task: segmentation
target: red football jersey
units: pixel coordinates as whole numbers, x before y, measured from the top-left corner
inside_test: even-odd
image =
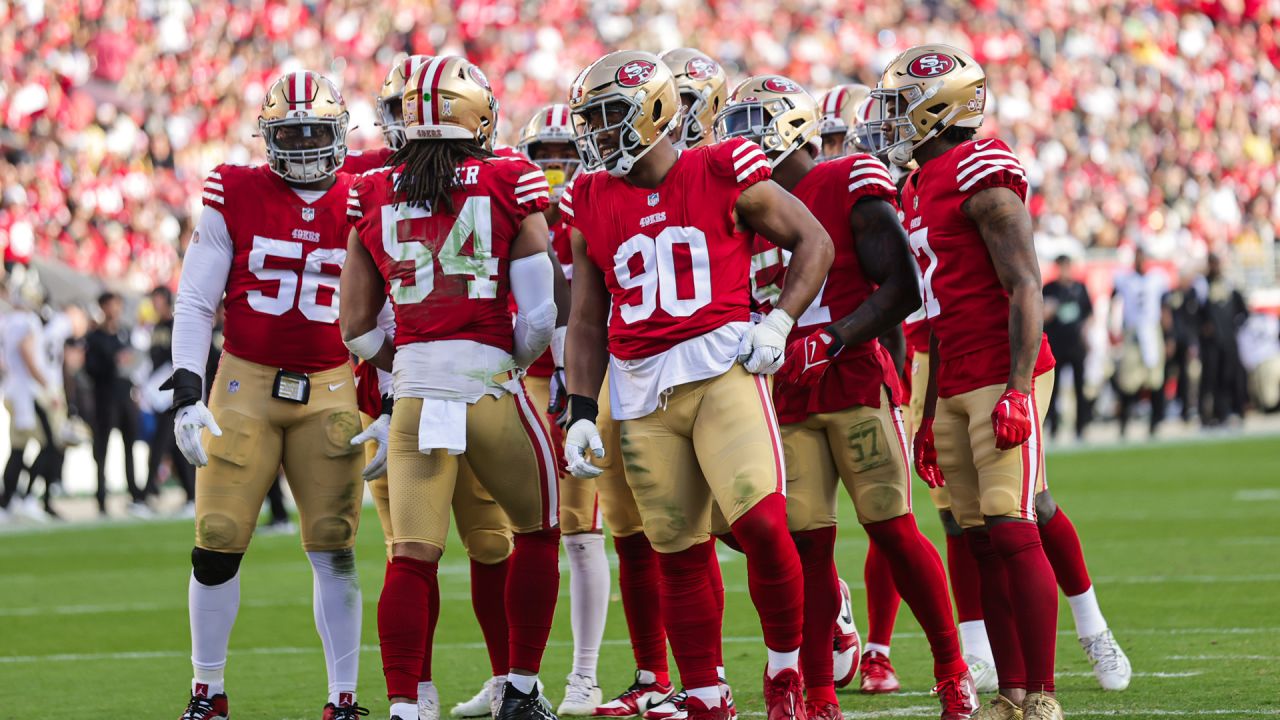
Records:
[[[729,323],[749,321],[752,232],[737,229],[733,210],[740,194],[753,184],[771,178],[771,167],[760,146],[739,137],[724,142],[683,151],[657,188],[641,188],[601,171],[580,176],[562,198],[561,209],[586,239],[588,256],[602,271],[613,302],[609,323],[609,351],[621,360],[655,356],[688,339],[707,334]]]
[[[868,298],[877,286],[863,275],[849,218],[855,204],[866,198],[879,198],[896,206],[897,191],[887,170],[880,161],[869,155],[858,153],[817,164],[791,192],[806,205],[831,236],[835,252],[827,280],[808,308],[797,319],[787,343],[804,337],[851,313]],[[779,420],[783,424],[801,422],[810,414],[840,411],[855,406],[880,407],[881,387],[888,387],[891,402],[900,403],[901,388],[889,354],[876,339],[859,345],[849,346],[834,358],[817,385],[809,388],[774,382],[774,401]]]
[[[224,350],[243,360],[296,372],[315,372],[339,366],[350,358],[337,323],[339,302],[339,276],[346,257],[350,226],[345,209],[351,176],[339,174],[334,185],[313,203],[307,203],[266,165],[242,166],[222,164],[209,174],[204,186],[203,204],[222,213],[233,244],[234,254],[225,289]]]
[[[571,278],[573,262],[569,228],[564,219],[564,215],[560,214],[556,221],[549,226],[549,238],[551,246],[562,268],[567,279]],[[527,374],[534,377],[549,377],[554,373],[555,364],[549,347],[527,370]]]
[[[1028,186],[1022,166],[1006,144],[997,139],[966,141],[914,171],[901,190],[910,245],[921,268],[923,301],[928,319],[939,345],[938,389],[943,398],[1007,381],[1010,365],[1008,328],[1009,298],[1001,284],[985,244],[974,222],[962,211],[964,201],[986,188],[1008,187],[1025,200]],[[1036,376],[1055,366],[1047,341],[1043,336],[1035,372]]]
[[[923,306],[914,312],[904,321],[903,328],[907,355],[909,360],[911,355],[917,353],[928,353],[931,333],[929,323],[926,317],[926,312]]]
[[[373,150],[367,151],[349,151],[340,172],[352,175],[359,175],[370,170],[376,169],[384,166],[386,161],[394,152],[389,148],[384,147]]]
[[[750,285],[752,301],[752,312],[763,316],[772,310],[774,302],[780,294],[790,254],[759,235],[754,235],[752,242],[752,251]]]
[[[511,246],[525,217],[549,206],[549,191],[543,172],[526,160],[502,158],[484,160],[470,159],[456,169],[461,185],[452,191],[453,213],[396,203],[393,184],[399,173],[390,168],[355,177],[346,206],[362,241],[385,278],[396,316],[396,347],[414,343],[444,340],[471,340],[512,352],[513,331],[508,270]]]
[[[369,362],[362,360],[355,367],[355,377],[357,397],[357,406],[362,413],[376,419],[381,414],[382,402],[377,369]]]

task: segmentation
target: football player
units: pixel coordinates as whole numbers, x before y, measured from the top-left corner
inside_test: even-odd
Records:
[[[347,109],[336,85],[316,72],[300,71],[282,76],[269,88],[258,119],[269,162],[260,166],[219,165],[203,184],[203,209],[182,269],[173,336],[175,436],[183,455],[197,467],[195,537],[189,595],[194,680],[184,720],[221,720],[229,715],[224,683],[227,644],[239,605],[239,566],[251,539],[262,502],[282,463],[297,502],[303,546],[313,567],[315,618],[328,666],[329,692],[324,718],[353,719],[364,712],[355,702],[362,605],[352,549],[360,514],[361,476],[360,427],[352,372],[338,326],[339,274],[346,257],[348,176],[337,173],[346,155]],[[207,407],[202,398],[214,313],[225,291],[224,349]]]
[[[920,534],[911,511],[907,439],[900,412],[900,383],[894,363],[876,338],[899,324],[920,302],[916,275],[896,208],[896,189],[882,163],[861,152],[824,163],[814,162],[821,110],[812,97],[790,78],[764,74],[742,81],[716,122],[717,138],[749,138],[764,148],[772,163],[774,180],[804,203],[834,239],[835,257],[828,281],[791,330],[787,358],[775,379],[774,396],[787,460],[787,518],[805,570],[805,642],[801,650],[809,717],[836,720],[842,717],[835,693],[831,651],[827,641],[835,626],[840,595],[834,559],[837,486],[843,478],[865,531],[887,559],[931,644],[943,720],[964,720],[977,710],[977,698],[960,651],[941,563],[933,546]]]
[[[598,393],[608,365],[612,416],[621,423],[622,455],[647,535],[660,556],[662,615],[688,696],[687,717],[699,720],[729,716],[717,669],[721,617],[708,569],[713,549],[709,529],[713,495],[748,557],[748,580],[769,651],[763,686],[770,719],[804,718],[803,683],[798,667],[803,615],[803,584],[798,556],[786,530],[782,451],[766,378],[780,367],[792,320],[815,296],[832,259],[831,239],[803,206],[770,179],[770,163],[756,144],[741,139],[679,152],[669,136],[679,127],[680,103],[672,72],[656,55],[624,50],[603,56],[580,73],[569,91],[578,148],[589,173],[580,176],[561,208],[571,219],[574,260],[573,302],[566,353],[570,389],[565,458],[571,472],[584,478],[599,474],[585,453],[601,459],[606,454],[596,425]],[[750,325],[748,285],[753,231],[792,251],[791,281],[761,323]]]
[[[983,118],[986,96],[986,74],[971,56],[953,47],[935,44],[913,47],[890,62],[872,95],[883,104],[867,126],[879,135],[879,150],[900,167],[915,159],[919,166],[908,178],[901,193],[909,241],[921,269],[923,301],[932,332],[928,385],[914,450],[917,469],[929,486],[949,485],[952,513],[964,532],[980,571],[984,614],[996,661],[1000,693],[977,717],[1046,720],[1064,717],[1054,688],[1057,602],[1053,571],[1044,552],[1036,524],[1035,494],[1045,486],[1040,410],[1048,396],[1054,362],[1042,330],[1041,285],[1025,198],[1028,184],[1017,158],[1000,139],[973,140]]]
[[[539,693],[537,674],[554,612],[558,582],[557,490],[551,440],[520,379],[522,371],[549,346],[556,318],[544,209],[550,202],[544,173],[524,159],[495,157],[488,145],[498,108],[483,72],[464,58],[439,56],[411,72],[403,98],[405,145],[388,159],[386,169],[358,177],[346,205],[354,221],[343,276],[342,333],[352,353],[394,373],[396,399],[389,428],[388,483],[393,555],[380,600],[378,625],[392,718],[418,719],[417,691],[438,569],[447,531],[447,513],[463,459],[510,518],[515,535],[506,588],[510,667],[497,720],[554,718]],[[376,317],[389,294],[397,326],[393,341],[377,326]],[[513,295],[518,309],[513,330],[509,301]]]
[[[821,114],[818,130],[822,150],[816,159],[820,161],[843,157],[854,150],[846,142],[849,133],[855,125],[857,112],[870,94],[870,87],[860,84],[841,84],[824,94],[820,102]]]

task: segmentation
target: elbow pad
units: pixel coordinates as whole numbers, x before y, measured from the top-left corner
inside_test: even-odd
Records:
[[[557,313],[553,291],[553,271],[551,259],[546,253],[536,253],[511,262],[509,269],[511,287],[518,309],[515,321],[513,358],[522,367],[526,367],[546,350],[551,341]]]
[[[548,300],[527,314],[522,312],[516,315],[514,331],[514,347],[513,356],[517,364],[526,368],[546,351],[551,342],[557,313],[556,307],[553,301]]]
[[[380,328],[376,327],[358,337],[348,340],[344,339],[344,344],[352,354],[364,360],[371,360],[380,350],[386,338],[386,333]]]

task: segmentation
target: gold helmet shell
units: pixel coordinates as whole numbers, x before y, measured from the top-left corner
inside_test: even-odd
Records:
[[[485,75],[479,68],[464,58],[456,56],[436,56],[411,72],[402,96],[404,132],[407,141],[420,140],[472,140],[487,148],[494,133],[498,116],[498,104]]]
[[[406,142],[403,119],[403,95],[408,80],[414,71],[431,61],[433,56],[423,55],[409,55],[399,59],[392,64],[376,97],[377,124],[383,135],[386,145],[393,150],[399,150]]]
[[[876,151],[898,166],[907,166],[914,150],[946,129],[952,127],[976,128],[982,124],[987,94],[985,72],[969,54],[957,48],[942,44],[926,44],[909,49],[890,62],[871,96],[881,101],[878,114],[867,121],[873,131],[879,131],[882,145]]]
[[[553,203],[558,201],[568,183],[576,174],[581,162],[577,156],[570,107],[565,104],[552,104],[540,108],[523,127],[516,148],[543,170],[549,184]]]
[[[753,140],[763,148],[775,167],[791,153],[813,141],[817,136],[821,113],[818,104],[811,95],[791,79],[778,75],[759,75],[744,80],[733,91],[727,106],[716,119],[716,135],[719,140],[740,136]]]
[[[690,148],[711,142],[714,138],[713,127],[716,115],[723,109],[728,97],[727,75],[721,65],[699,50],[692,48],[677,48],[663,53],[660,57],[672,72],[683,107],[681,128],[675,140],[678,145]]]
[[[639,51],[617,51],[603,56],[583,70],[571,85],[568,104],[571,110],[578,153],[588,171],[603,169],[616,176],[626,175],[638,160],[675,128],[680,112],[680,102],[672,72],[655,54]]]
[[[846,133],[853,128],[856,111],[871,92],[871,88],[861,84],[841,84],[826,92],[820,101],[822,115],[819,126],[819,135],[823,136],[839,133]]]
[[[282,178],[299,183],[313,183],[334,175],[343,164],[347,153],[346,138],[349,115],[341,93],[333,82],[318,73],[310,71],[298,71],[282,76],[270,86],[263,101],[258,120],[260,133],[264,140],[269,167]],[[281,128],[299,127],[303,138],[328,138],[328,144],[314,147],[290,148],[282,145],[279,137]]]

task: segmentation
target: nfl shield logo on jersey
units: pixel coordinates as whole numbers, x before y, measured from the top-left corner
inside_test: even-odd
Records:
[[[650,194],[647,199],[647,203],[649,207],[655,207],[659,202],[659,193],[655,192]]]
[[[310,222],[314,220],[315,216],[315,209],[310,207],[304,207],[301,211],[302,217],[305,222]]]

